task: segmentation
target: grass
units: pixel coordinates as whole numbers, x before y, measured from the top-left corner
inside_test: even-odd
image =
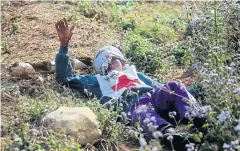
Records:
[[[9,42],[8,38],[4,38],[1,42],[1,54],[6,53],[10,52],[9,51]]]
[[[182,22],[180,18],[181,18],[182,14],[180,13],[183,11],[181,6],[177,5],[174,10],[168,4],[159,2],[160,3],[155,3],[151,4],[147,3],[131,3],[125,6],[117,6],[113,7],[110,11],[112,15],[113,21],[114,24],[114,21],[116,26],[120,24],[124,30],[129,29],[130,29],[146,38],[151,38],[159,42],[165,42],[169,40],[177,39],[181,34],[184,30],[184,22]],[[140,5],[141,7],[138,6]]]
[[[109,32],[117,30],[123,35],[123,40],[121,43],[130,62],[135,63],[139,71],[148,72],[152,77],[156,77],[161,82],[165,82],[175,74],[177,68],[189,68],[197,77],[191,85],[200,88],[201,91],[198,100],[202,105],[211,105],[212,111],[206,113],[207,119],[206,126],[212,127],[205,137],[200,133],[194,133],[195,138],[203,140],[204,142],[199,150],[212,150],[211,145],[217,142],[217,148],[223,149],[223,144],[230,144],[232,148],[237,147],[233,142],[239,140],[239,133],[233,129],[239,124],[240,93],[239,95],[235,89],[240,88],[237,70],[237,64],[229,66],[225,65],[225,60],[235,54],[228,50],[234,49],[232,45],[228,45],[228,32],[224,29],[234,29],[235,26],[228,23],[234,13],[238,13],[234,4],[229,6],[220,2],[204,2],[201,6],[203,12],[207,14],[215,7],[215,13],[209,20],[200,15],[201,26],[192,32],[192,36],[184,38],[186,24],[189,20],[181,3],[163,2],[153,3],[149,2],[109,2],[105,3],[98,1],[74,1],[71,10],[65,14],[67,20],[73,22],[78,21],[84,18],[89,18],[110,27]],[[154,148],[162,149],[158,139],[151,140],[149,145],[143,146],[139,146],[139,140],[143,139],[140,125],[127,127],[117,121],[118,117],[126,116],[121,111],[121,105],[117,110],[107,109],[99,103],[96,98],[90,99],[86,98],[66,87],[61,86],[55,82],[48,76],[43,76],[44,82],[36,80],[19,80],[11,77],[7,82],[10,86],[5,85],[2,91],[10,96],[10,100],[5,98],[2,99],[4,113],[3,118],[6,123],[4,129],[4,136],[11,137],[5,141],[5,150],[64,150],[68,151],[73,150],[118,150],[121,144],[126,144],[137,150],[141,147],[141,149],[150,150]],[[47,129],[42,125],[41,120],[45,115],[55,110],[61,106],[88,106],[93,110],[99,119],[101,128],[103,132],[103,136],[99,144],[89,144],[85,146],[81,146],[75,142],[75,138],[66,135],[64,131],[56,132]],[[8,40],[4,39],[1,44],[2,51],[8,50]],[[15,24],[10,27],[18,31],[19,27],[16,22]],[[224,118],[222,123],[219,122],[219,117]],[[195,10],[187,10],[193,14]],[[222,11],[216,9],[222,7]],[[27,84],[22,87],[22,83]],[[221,117],[224,113],[226,116]]]

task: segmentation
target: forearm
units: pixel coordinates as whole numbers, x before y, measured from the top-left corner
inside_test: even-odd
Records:
[[[68,47],[61,46],[58,53],[57,54],[55,60],[55,77],[58,82],[64,83],[67,77],[71,76],[72,74],[72,67],[70,62],[69,59],[68,51]]]
[[[139,78],[146,84],[149,86],[154,87],[152,88],[163,86],[163,84],[156,81],[145,75],[141,73],[137,73]]]

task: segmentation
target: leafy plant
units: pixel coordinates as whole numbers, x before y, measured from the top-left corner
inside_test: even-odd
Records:
[[[9,51],[9,42],[8,38],[4,38],[1,42],[1,53],[8,53]]]
[[[18,32],[20,26],[18,21],[16,20],[11,24],[12,30],[13,34],[14,33]]]

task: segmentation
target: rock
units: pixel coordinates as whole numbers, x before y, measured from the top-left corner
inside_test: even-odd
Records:
[[[36,73],[34,68],[28,63],[20,62],[21,63],[16,63],[11,67],[9,69],[10,75],[13,76],[23,78],[27,78],[35,74]]]
[[[71,62],[74,69],[83,69],[89,67],[87,65],[77,59],[72,59]]]
[[[47,71],[52,72],[56,71],[55,70],[55,62],[53,61],[48,61],[47,64]]]
[[[45,70],[46,72],[47,68],[47,62],[41,62],[37,63],[30,63],[33,68],[37,71],[43,70],[44,71]]]
[[[93,62],[92,64],[92,58],[88,57],[78,57],[77,59],[83,63],[88,66],[92,66]]]
[[[65,130],[67,134],[72,136],[76,138],[77,142],[83,145],[86,145],[87,143],[91,143],[95,140],[101,138],[101,131],[99,128],[99,123],[96,116],[89,107],[60,107],[60,108],[53,112],[47,115],[43,118],[43,124],[46,124],[48,128],[58,131],[59,130]]]

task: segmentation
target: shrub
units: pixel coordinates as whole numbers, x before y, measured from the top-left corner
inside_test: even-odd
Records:
[[[233,54],[232,47],[228,45],[229,41],[228,42],[229,33],[227,32],[229,28],[229,19],[233,12],[231,10],[236,7],[234,3],[220,2],[205,2],[203,13],[198,16],[199,27],[192,29],[192,35],[188,37],[184,44],[187,49],[196,72],[198,77],[195,83],[198,87],[202,88],[203,99],[199,100],[203,105],[207,104],[212,106],[213,110],[208,116],[208,124],[212,127],[208,134],[204,137],[207,141],[202,145],[206,147],[209,142],[219,142],[219,148],[223,149],[225,143],[227,144],[238,139],[239,135],[233,128],[237,125],[238,118],[240,113],[239,94],[236,93],[239,87],[238,70],[236,65],[233,61],[231,64],[226,64],[226,60],[230,58]],[[234,145],[225,149],[234,148]],[[201,150],[207,150],[203,146]]]

